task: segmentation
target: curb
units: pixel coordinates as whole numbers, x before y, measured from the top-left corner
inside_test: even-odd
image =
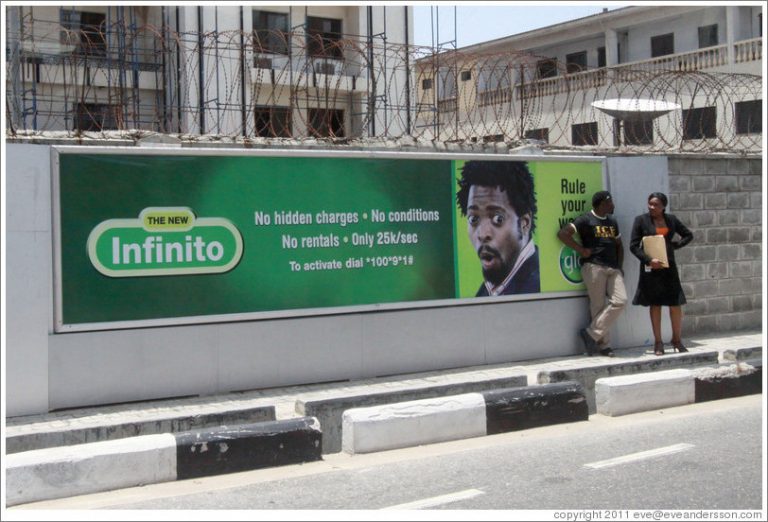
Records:
[[[6,455],[6,506],[163,482],[320,460],[321,434],[317,420],[308,416],[296,419],[198,430],[175,434],[147,435],[114,440],[35,450]]]
[[[471,393],[481,393],[488,390],[526,386],[528,382],[527,375],[520,371],[515,370],[511,375],[484,380],[465,381],[458,383],[422,385],[388,391],[361,392],[357,391],[339,391],[326,398],[305,400],[300,398],[296,401],[295,411],[302,415],[314,417],[319,420],[323,434],[322,449],[323,455],[342,451],[343,413],[354,408],[389,405],[409,401],[432,399],[440,400],[447,396]]]
[[[321,433],[319,423],[316,419],[309,417],[300,418],[220,428],[213,430],[198,430],[176,435],[177,461],[177,480],[206,476],[321,460]]]
[[[692,371],[687,369],[675,369],[663,371],[598,379],[595,383],[595,399],[597,413],[609,416],[617,416],[644,411],[695,403],[694,382],[694,375]]]
[[[644,411],[734,397],[762,393],[762,360],[752,360],[716,367],[702,368],[694,370],[681,369],[597,379],[595,383],[595,392],[597,413],[609,416],[617,416]]]
[[[219,426],[245,424],[251,424],[276,420],[275,406],[270,405],[223,409],[216,411],[198,410],[194,412],[165,412],[126,422],[119,419],[129,414],[109,413],[99,416],[98,424],[78,425],[78,419],[74,418],[48,423],[46,429],[30,433],[24,431],[23,426],[6,426],[6,450],[7,454],[63,446],[99,442],[124,438],[169,433],[177,433],[207,428],[214,429]]]
[[[583,387],[587,398],[590,414],[597,412],[596,401],[596,382],[601,379],[617,376],[629,376],[664,370],[683,368],[689,368],[693,366],[710,366],[718,364],[719,351],[708,351],[677,354],[670,354],[664,357],[651,357],[643,360],[620,362],[613,360],[578,368],[562,370],[545,370],[537,373],[537,383],[550,383],[572,381],[580,383]]]
[[[696,372],[695,385],[695,402],[703,402],[746,395],[762,393],[762,359],[752,359],[713,369],[703,369]]]
[[[577,383],[562,383],[503,389],[411,401],[365,408],[354,408],[344,412],[342,423],[342,450],[351,454],[373,452],[494,434],[568,422],[588,420],[588,408],[581,386]]]

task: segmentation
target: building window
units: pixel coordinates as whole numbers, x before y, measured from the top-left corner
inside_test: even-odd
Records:
[[[651,37],[651,57],[657,57],[667,55],[674,54],[674,34],[672,33]]]
[[[93,131],[118,130],[118,121],[122,121],[120,107],[116,105],[93,103],[76,103],[74,109],[73,130],[78,131]]]
[[[483,143],[490,143],[503,142],[505,137],[504,134],[498,134],[494,135],[487,135],[483,137]]]
[[[538,78],[542,79],[544,78],[557,77],[557,58],[546,58],[548,59],[539,60],[536,65],[538,74]]]
[[[437,88],[439,101],[447,100],[456,98],[456,94],[457,86],[456,77],[452,68],[447,67],[439,69],[438,74],[438,81]]]
[[[597,68],[606,67],[606,48],[604,47],[598,47],[597,52]]]
[[[311,137],[344,137],[344,111],[335,109],[309,109],[308,113],[309,117],[309,133]]]
[[[572,144],[576,146],[597,145],[598,141],[597,122],[588,122],[590,123],[576,124],[572,124]]]
[[[541,128],[529,130],[524,133],[524,137],[527,139],[535,140],[547,143],[549,142],[548,135],[548,128]]]
[[[566,55],[566,72],[570,74],[579,72],[583,71],[587,69],[587,51],[582,51],[580,52],[574,53]]]
[[[462,82],[471,80],[472,76],[471,70],[467,70],[465,71],[461,71],[460,76],[460,78]]]
[[[683,128],[683,139],[687,140],[711,138],[716,138],[716,107],[706,107],[702,108],[682,110]]]
[[[654,134],[653,125],[653,121],[626,121],[620,122],[614,119],[614,145],[620,145],[619,138],[621,130],[623,126],[623,144],[628,145],[648,145],[653,144]]]
[[[317,17],[307,17],[307,53],[314,57],[343,58],[342,49],[340,45],[341,40],[342,24],[342,20]]]
[[[289,22],[287,13],[277,13],[265,11],[253,10],[253,19],[254,48],[255,52],[266,52],[285,55],[289,54]]]
[[[62,44],[75,45],[74,54],[105,56],[106,52],[106,19],[105,14],[67,9],[60,9],[60,22],[62,29],[60,39]]]
[[[698,45],[699,49],[718,45],[718,28],[717,23],[713,25],[704,26],[698,28]]]
[[[291,109],[282,107],[255,107],[255,136],[272,138],[277,137],[291,137]]]
[[[428,79],[422,79],[422,90],[428,90],[432,89],[433,84],[433,80],[430,78],[426,78]]]
[[[762,133],[762,100],[751,100],[753,101],[736,102],[735,106],[736,126],[736,134],[757,134]]]

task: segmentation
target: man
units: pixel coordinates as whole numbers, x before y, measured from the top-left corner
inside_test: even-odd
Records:
[[[591,211],[578,217],[571,223],[566,224],[558,233],[558,237],[563,243],[577,252],[581,258],[581,274],[588,293],[592,321],[588,327],[580,330],[579,334],[585,345],[586,353],[591,356],[596,350],[602,355],[612,357],[614,353],[610,345],[610,328],[625,307],[627,299],[622,270],[623,252],[621,239],[617,222],[612,216],[615,206],[611,194],[607,191],[599,191],[593,195]],[[581,240],[581,244],[577,243],[573,236],[577,232]]]
[[[540,283],[538,251],[532,240],[536,203],[532,177],[525,162],[515,161],[468,161],[463,167],[457,195],[457,202],[463,215],[467,217],[469,238],[480,259],[484,280],[476,296],[490,296],[535,293],[540,292]]]

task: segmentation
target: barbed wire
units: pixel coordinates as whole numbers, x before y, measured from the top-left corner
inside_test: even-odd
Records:
[[[117,131],[173,134],[193,141],[209,135],[239,139],[322,139],[340,143],[361,138],[412,138],[419,141],[534,143],[542,147],[633,151],[758,152],[762,150],[762,78],[757,74],[720,73],[727,58],[725,50],[711,49],[607,68],[581,69],[526,52],[477,53],[389,43],[386,39],[280,31],[179,33],[151,25],[136,27],[118,23],[77,30],[57,29],[41,33],[8,35],[6,96],[7,136],[15,137],[57,131],[72,137],[111,137]],[[594,107],[594,101],[647,99],[672,103],[680,108],[650,121],[618,121]],[[761,38],[737,48],[735,61],[761,63]]]

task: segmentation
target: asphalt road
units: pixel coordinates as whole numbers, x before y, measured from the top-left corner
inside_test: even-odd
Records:
[[[763,395],[755,395],[611,418],[594,414],[589,421],[365,455],[330,454],[321,462],[161,484],[31,504],[22,508],[164,510],[168,509],[331,510],[431,509],[470,510],[547,510],[570,509],[604,510],[691,509],[730,510],[761,509],[763,505]]]

